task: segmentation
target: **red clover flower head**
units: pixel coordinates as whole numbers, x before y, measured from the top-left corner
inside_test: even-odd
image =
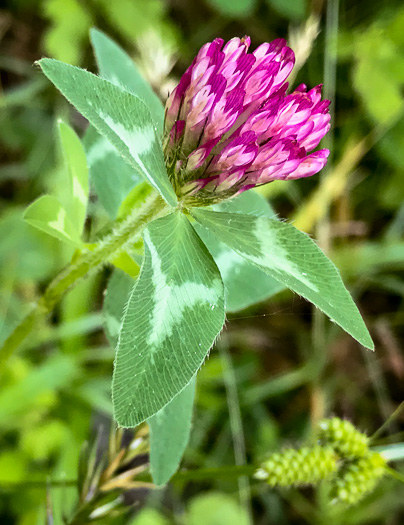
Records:
[[[164,151],[169,177],[180,200],[186,205],[208,205],[236,195],[250,188],[277,180],[288,180],[311,176],[320,171],[326,163],[329,152],[326,148],[313,152],[330,127],[329,100],[321,100],[321,84],[308,91],[304,84],[299,85],[292,93],[287,94],[288,84],[286,80],[294,65],[294,53],[281,38],[261,45],[252,53],[248,53],[250,37],[234,38],[225,44],[220,37],[203,46],[167,100],[165,114]]]

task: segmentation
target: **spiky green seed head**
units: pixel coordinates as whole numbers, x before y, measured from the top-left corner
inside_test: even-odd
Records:
[[[298,449],[285,449],[284,451],[272,454],[261,466],[255,475],[256,479],[265,480],[270,486],[295,486],[309,484],[315,484],[321,480],[329,478],[332,474],[336,472],[338,467],[338,458],[332,447],[324,447],[317,445],[313,447],[305,447]]]
[[[333,501],[343,503],[347,505],[353,505],[357,503],[374,489],[382,477],[385,473],[386,460],[378,453],[370,452],[364,456],[351,461],[347,461],[338,474],[332,481],[330,495]]]
[[[335,418],[321,420],[319,424],[320,429],[319,434],[319,440],[321,444],[332,446],[338,455],[346,459],[352,459],[361,457],[368,453],[368,437],[359,431],[348,421],[333,417]]]

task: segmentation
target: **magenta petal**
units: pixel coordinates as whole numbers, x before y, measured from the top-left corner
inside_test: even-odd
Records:
[[[215,147],[219,140],[220,139],[214,139],[209,141],[202,146],[201,146],[196,149],[188,156],[187,167],[188,170],[195,170],[200,168],[208,158],[211,153],[213,148]]]
[[[216,38],[213,42],[205,44],[200,50],[196,58],[196,61],[199,62],[205,57],[211,57],[222,48],[224,41],[220,38]]]
[[[322,149],[305,157],[300,163],[297,169],[291,173],[287,176],[287,180],[291,180],[311,176],[319,172],[326,164],[329,153],[329,149]]]
[[[256,140],[256,134],[250,131],[237,137],[225,146],[219,154],[217,154],[209,167],[209,172],[218,173],[231,170],[238,167],[251,165],[257,155],[259,149]]]

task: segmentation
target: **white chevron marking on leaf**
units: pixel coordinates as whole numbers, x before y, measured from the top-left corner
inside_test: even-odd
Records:
[[[66,213],[64,209],[65,208],[60,208],[57,216],[55,220],[51,221],[48,222],[48,226],[60,232],[65,232],[65,225]]]
[[[279,237],[276,232],[266,228],[266,218],[256,218],[255,230],[251,233],[255,236],[257,243],[260,247],[261,255],[248,254],[250,260],[259,265],[265,267],[268,263],[268,252],[270,255],[270,263],[275,270],[278,268],[292,276],[296,279],[301,282],[314,291],[318,292],[318,288],[313,281],[307,278],[293,261],[290,254],[279,241]],[[261,235],[264,230],[266,235]]]
[[[152,330],[148,338],[148,343],[153,346],[157,347],[168,337],[172,335],[172,330],[173,326],[180,323],[183,316],[183,312],[185,308],[191,308],[201,302],[209,302],[212,310],[217,307],[221,291],[221,282],[217,280],[212,282],[210,288],[205,285],[189,281],[185,282],[180,285],[169,283],[166,276],[162,270],[162,264],[156,248],[152,241],[147,231],[144,236],[149,248],[153,262],[152,274],[152,280],[155,286],[156,300],[151,316],[151,322]],[[178,309],[174,310],[165,308],[163,306],[172,304],[175,300]],[[181,304],[177,299],[182,296],[186,298]],[[164,309],[164,315],[161,314]]]

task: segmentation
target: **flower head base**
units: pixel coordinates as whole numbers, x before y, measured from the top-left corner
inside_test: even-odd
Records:
[[[330,116],[328,112],[329,101],[321,99],[321,85],[308,91],[305,85],[299,85],[293,93],[287,94],[288,85],[285,81],[294,66],[294,54],[283,39],[263,44],[252,53],[248,53],[250,37],[234,38],[225,44],[221,38],[204,45],[171,94],[166,103],[164,149],[169,177],[181,201],[188,205],[207,205],[229,198],[250,188],[276,180],[287,180],[310,176],[320,171],[325,164],[329,151],[325,149],[311,153],[329,129]]]

